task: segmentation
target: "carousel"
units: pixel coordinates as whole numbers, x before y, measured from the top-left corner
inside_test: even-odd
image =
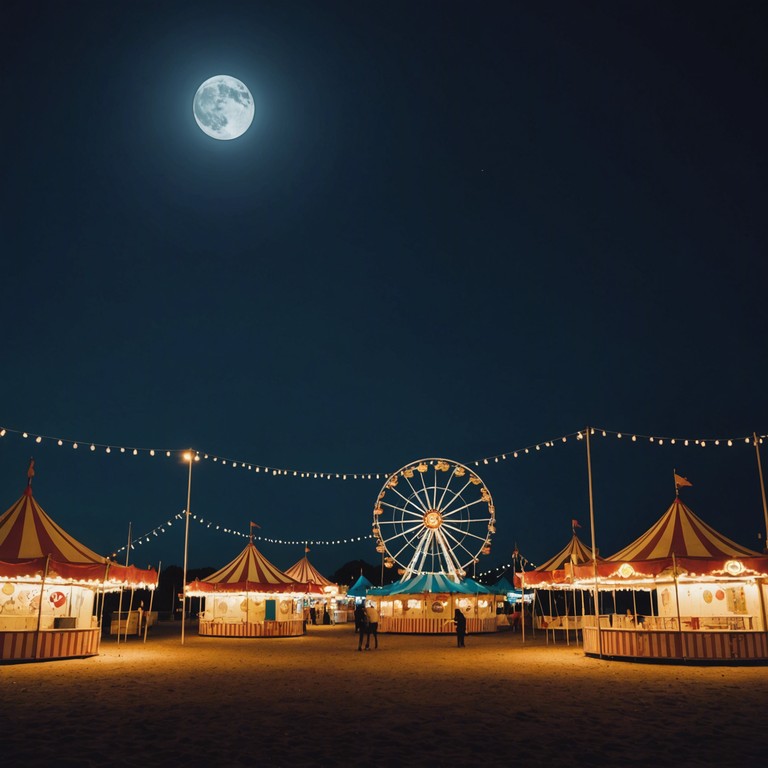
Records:
[[[375,605],[380,616],[379,631],[393,633],[447,633],[456,631],[451,620],[457,607],[467,616],[467,632],[495,632],[497,627],[494,591],[467,577],[467,569],[476,565],[480,555],[490,554],[491,536],[495,531],[495,509],[491,495],[477,474],[458,462],[435,458],[413,461],[388,477],[377,498],[373,513],[373,532],[384,569],[399,566],[400,581],[378,588],[367,589],[367,599]]]
[[[0,517],[0,662],[28,662],[93,656],[99,653],[104,594],[128,588],[154,590],[157,584],[157,572],[117,564],[95,553],[72,537],[50,518],[33,497],[31,483],[34,472],[30,465],[28,485],[22,497]]]
[[[255,546],[251,537],[248,545],[233,561],[205,579],[193,581],[185,586],[185,597],[201,597],[204,601],[199,617],[199,632],[200,636],[225,637],[279,637],[298,636],[304,634],[304,602],[307,597],[324,595],[323,587],[313,582],[299,582],[280,570],[266,559]]]
[[[621,659],[711,662],[768,662],[768,634],[766,622],[768,555],[757,553],[728,539],[703,521],[677,497],[666,513],[641,537],[605,561],[573,566],[571,579],[575,587],[592,591],[596,598],[593,603],[601,604],[600,596],[610,592],[616,607],[616,592],[626,591],[632,602],[625,612],[616,611],[584,617],[583,638],[584,650],[587,655]]]
[[[367,601],[375,606],[380,616],[379,632],[423,634],[440,634],[456,632],[452,620],[457,607],[467,618],[467,632],[471,634],[496,632],[498,628],[496,613],[496,595],[493,590],[469,578],[455,581],[443,573],[426,573],[382,587],[369,589],[367,595]]]

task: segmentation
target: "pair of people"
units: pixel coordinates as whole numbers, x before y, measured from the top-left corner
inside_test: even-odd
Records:
[[[356,626],[358,626],[359,635],[358,642],[358,651],[362,651],[363,635],[366,639],[365,650],[369,650],[371,637],[373,636],[375,645],[373,649],[378,649],[378,637],[377,633],[378,629],[379,617],[377,610],[370,602],[363,610],[358,623],[358,613],[356,609]]]

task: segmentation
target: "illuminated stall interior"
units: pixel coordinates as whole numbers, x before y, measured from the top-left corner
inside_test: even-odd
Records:
[[[193,581],[185,586],[185,597],[204,597],[204,606],[199,616],[199,634],[203,636],[238,637],[276,637],[301,635],[304,631],[304,603],[308,596],[323,596],[323,587],[313,583],[296,581],[271,563],[260,553],[251,540],[243,551],[231,562],[205,579]]]
[[[515,574],[514,580],[517,587],[534,593],[535,628],[550,632],[573,630],[575,634],[581,629],[584,610],[583,591],[575,589],[572,578],[572,566],[592,563],[592,549],[584,544],[574,530],[571,538],[563,548],[548,560],[531,571],[522,571]],[[598,554],[597,561],[602,561]]]
[[[584,649],[587,654],[616,657],[717,660],[743,660],[768,659],[768,638],[765,608],[768,595],[765,582],[768,575],[768,556],[759,554],[728,539],[697,516],[677,497],[664,515],[644,534],[619,552],[594,566],[590,563],[571,568],[574,586],[604,594],[627,590],[634,604],[624,612],[600,613],[599,618],[585,616]],[[647,593],[648,611],[637,610],[640,593]]]
[[[431,634],[450,633],[455,631],[452,621],[455,609],[460,609],[467,617],[467,633],[497,632],[496,607],[496,597],[494,590],[468,578],[457,581],[442,573],[426,573],[381,587],[367,589],[367,600],[375,605],[380,616],[379,632],[392,633],[416,633]]]
[[[103,593],[129,588],[154,590],[157,583],[157,571],[123,566],[97,554],[76,540],[50,518],[33,497],[31,481],[33,472],[30,466],[29,482],[22,497],[0,517],[0,661],[35,661],[96,655],[99,649],[101,616],[97,614],[103,605]]]

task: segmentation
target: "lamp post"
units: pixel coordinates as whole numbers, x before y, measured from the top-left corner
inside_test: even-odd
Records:
[[[185,629],[186,607],[185,589],[187,577],[188,542],[190,511],[191,491],[192,471],[193,461],[199,461],[199,456],[195,451],[191,450],[185,452],[183,458],[189,464],[188,475],[188,479],[187,500],[185,514],[185,529],[182,586],[182,606],[181,643],[183,646],[185,639]]]

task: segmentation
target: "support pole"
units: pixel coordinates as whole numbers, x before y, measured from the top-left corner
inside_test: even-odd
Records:
[[[183,455],[189,465],[188,474],[188,478],[187,501],[185,513],[185,533],[184,546],[183,569],[183,578],[181,587],[182,593],[182,609],[181,644],[184,645],[185,639],[186,607],[186,596],[185,592],[187,576],[188,545],[191,493],[192,471],[193,461],[195,457],[195,453],[191,449]]]
[[[756,455],[763,507],[765,527],[765,536],[763,549],[764,553],[768,553],[768,504],[766,500],[766,493],[762,469],[759,448],[759,440],[756,434],[753,431],[753,437]]]
[[[147,637],[147,632],[149,620],[152,611],[153,605],[153,601],[154,595],[159,583],[159,578],[161,567],[162,561],[159,561],[157,573],[158,575],[158,581],[155,586],[155,589],[151,591],[149,605],[149,611],[145,618],[144,633],[143,642],[146,643]]]
[[[591,462],[590,437],[590,429],[588,426],[585,431],[586,433],[586,445],[588,476],[589,504],[590,510],[590,525],[592,541],[592,555],[594,582],[594,599],[599,656],[602,658],[602,640],[600,626],[600,611],[598,591],[598,580],[596,556],[596,545],[593,494],[592,467]]]
[[[119,646],[120,640],[120,625],[122,609],[123,590],[123,586],[121,585],[120,589],[118,609],[117,634],[117,643]],[[129,522],[128,535],[126,550],[126,554],[125,567],[128,568],[131,543],[131,522]],[[126,631],[127,629],[127,619],[126,621]]]

